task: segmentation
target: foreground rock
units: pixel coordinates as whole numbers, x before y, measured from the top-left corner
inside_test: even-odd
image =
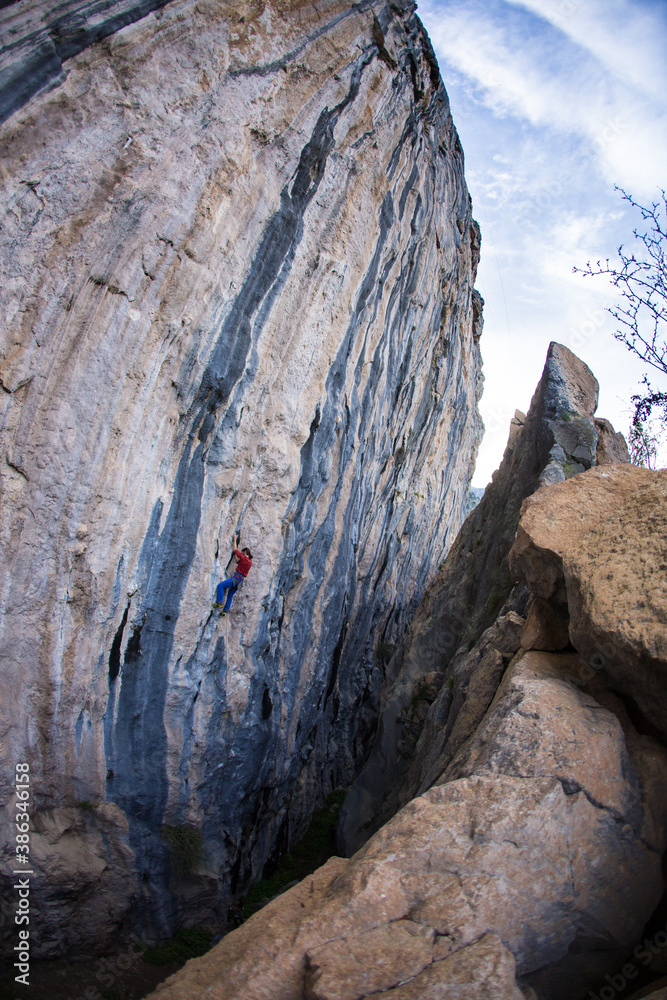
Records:
[[[487,708],[509,656],[503,639],[486,638],[485,657],[494,659],[484,693],[475,688],[466,693],[469,664],[464,655],[492,624],[511,593],[512,583],[508,554],[513,543],[523,500],[544,484],[562,482],[597,463],[628,462],[627,447],[608,422],[593,417],[598,402],[598,384],[590,369],[565,347],[554,343],[549,349],[545,367],[527,417],[516,412],[504,458],[477,507],[469,515],[433,585],[428,589],[407,635],[388,666],[383,692],[382,709],[374,749],[342,808],[339,832],[341,844],[347,854],[359,848],[377,828],[416,794],[429,787],[434,779],[431,766],[439,758],[456,719],[459,733],[471,710],[476,720]],[[517,592],[505,612],[525,613],[527,590]],[[548,648],[562,648],[568,641],[566,627],[563,643]],[[461,716],[462,703],[467,699],[468,706]]]
[[[110,925],[107,911],[82,909],[70,883],[88,887],[111,864],[119,895],[110,912],[156,937],[167,936],[178,922],[224,921],[227,901],[257,877],[272,850],[299,835],[322,797],[357,771],[377,712],[381,674],[375,647],[396,642],[463,519],[479,432],[481,300],[473,290],[480,241],[463,175],[463,156],[430,44],[409,3],[329,0],[323,4],[175,0],[170,4],[115,1],[98,5],[12,4],[0,14],[16,45],[4,54],[2,152],[2,358],[0,728],[3,756],[0,796],[10,822],[14,763],[30,764],[35,822],[63,829],[33,887],[51,902],[35,914],[35,954],[102,945]],[[256,554],[252,572],[226,621],[210,611],[215,585],[226,574],[234,529]],[[87,832],[104,802],[113,802],[126,818],[104,828],[110,839]],[[170,851],[165,826],[186,842],[189,870]]]
[[[644,718],[667,738],[667,469],[656,473],[629,466],[597,469],[567,486],[538,494],[526,501],[510,560],[515,573],[523,578],[534,595],[556,606],[566,604],[569,611],[569,635],[572,643],[585,659],[591,672],[634,702]]]
[[[590,500],[605,482],[606,523],[631,536],[638,501],[659,525],[666,474],[610,465],[540,491],[525,504],[512,562],[523,581],[546,606],[531,620],[509,610],[457,662],[455,684],[464,678],[468,693],[445,740],[443,753],[429,762],[432,786],[406,805],[348,861],[337,859],[271,904],[157,991],[160,1000],[184,1000],[199,997],[357,1000],[381,993],[394,997],[536,997],[540,1000],[577,1000],[619,970],[641,941],[643,929],[663,894],[663,861],[667,847],[667,747],[652,735],[640,708],[646,678],[633,672],[637,700],[627,703],[615,680],[591,670],[579,651],[525,650],[521,644],[524,633],[551,646],[565,615],[574,614],[580,588],[569,585],[589,571],[583,559],[578,573],[563,555],[563,573],[571,572],[564,606],[557,601],[565,580],[553,568],[563,537],[557,513],[566,509],[573,525],[584,521]],[[615,563],[613,552],[588,577],[592,591],[620,578],[631,590],[642,587],[642,557],[666,544],[667,532],[663,526],[653,534],[636,536],[637,561]],[[651,603],[635,649],[652,650],[667,607],[659,593]],[[521,539],[533,537],[529,553]]]

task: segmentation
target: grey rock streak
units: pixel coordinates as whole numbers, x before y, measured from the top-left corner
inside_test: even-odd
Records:
[[[76,823],[70,809],[105,809],[102,842],[118,876],[117,922],[131,909],[147,934],[166,935],[188,909],[189,921],[219,912],[257,876],[273,850],[299,834],[328,790],[352,779],[361,764],[377,711],[384,664],[376,648],[395,643],[461,524],[479,431],[481,301],[473,289],[480,242],[463,176],[463,158],[432,49],[410,5],[374,3],[249,7],[186,0],[169,5],[67,54],[67,76],[17,109],[3,127],[3,315],[2,605],[3,802],[9,801],[13,760],[30,760],[38,810],[80,850],[80,885],[93,891],[100,858],[83,857],[85,823]],[[57,934],[45,937],[48,954],[100,943],[110,926],[77,920],[77,903],[50,874],[46,846],[39,867]],[[226,620],[211,611],[215,585],[226,573],[235,528],[257,558]],[[184,878],[175,873],[162,826],[190,827],[202,836],[202,862]]]

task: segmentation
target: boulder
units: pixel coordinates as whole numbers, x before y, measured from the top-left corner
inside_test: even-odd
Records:
[[[385,991],[399,981],[416,977],[433,962],[435,932],[433,928],[406,919],[393,922],[348,938],[325,943],[306,954],[305,997],[309,1000],[358,1000],[365,995]]]
[[[512,657],[520,648],[525,619],[513,611],[508,611],[486,630],[470,652],[462,651],[454,657],[450,665],[451,682],[443,686],[424,719],[400,794],[412,798],[430,788],[443,772],[461,746],[473,735],[493,701],[499,684]]]
[[[445,997],[449,1000],[525,1000],[524,995],[516,986],[514,958],[496,934],[485,934],[476,942],[456,952],[444,960],[433,962],[426,970],[411,981],[381,995],[392,1000],[441,1000]]]
[[[533,651],[516,655],[480,725],[465,742],[434,786],[408,804],[348,862],[337,859],[307,880],[271,904],[156,991],[160,1000],[183,1000],[194,983],[210,997],[357,1000],[379,992],[397,998],[437,997],[450,987],[462,996],[518,998],[514,969],[526,986],[539,979],[545,966],[579,971],[583,991],[588,979],[580,972],[587,955],[595,958],[595,972],[613,970],[633,946],[661,894],[661,857],[667,843],[667,750],[650,737],[637,732],[619,700],[607,694],[596,700],[579,676],[584,663],[576,654]],[[570,1000],[561,988],[538,994],[549,1000]]]
[[[127,819],[117,805],[105,802],[93,803],[87,802],[80,806],[32,810],[30,840],[30,925],[31,941],[39,942],[39,954],[44,957],[54,957],[69,951],[90,957],[99,950],[99,942],[110,939],[117,927],[129,918],[139,901],[139,893],[133,873],[134,852],[130,845]],[[0,902],[0,921],[15,932],[14,911],[16,902],[11,892],[5,892]],[[0,826],[4,844],[12,842],[16,832],[11,821]]]
[[[533,597],[527,610],[526,620],[521,637],[521,646],[526,650],[536,649],[548,651],[563,650],[569,643],[568,618],[566,609],[559,608],[539,597]]]
[[[645,720],[663,735],[667,735],[667,470],[655,472],[629,465],[616,465],[595,469],[546,491],[540,491],[526,501],[510,558],[513,573],[541,600],[568,604],[570,641],[586,662],[586,669],[635,704]]]
[[[595,417],[595,424],[597,435],[596,462],[598,466],[630,462],[630,457],[626,440],[620,432],[616,432],[608,420]]]

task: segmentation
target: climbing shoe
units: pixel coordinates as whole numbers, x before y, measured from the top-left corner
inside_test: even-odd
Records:
[[[215,602],[213,604],[213,608],[216,609],[220,609],[224,607],[224,604],[223,604]]]
[[[220,615],[220,617],[225,617],[227,613],[228,612],[222,611]]]

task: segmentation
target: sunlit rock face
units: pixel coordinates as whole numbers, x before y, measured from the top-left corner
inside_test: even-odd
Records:
[[[197,2],[78,9],[76,22],[54,20],[48,5],[16,4],[2,12],[14,44],[2,67],[6,96],[17,71],[28,83],[4,106],[2,184],[2,488],[2,801],[10,803],[14,762],[30,762],[35,810],[44,812],[34,885],[50,903],[35,919],[46,923],[55,911],[60,931],[34,935],[48,954],[96,945],[123,918],[158,936],[171,931],[186,909],[190,923],[218,912],[259,873],[268,855],[299,832],[325,793],[357,772],[378,706],[383,656],[406,624],[461,524],[479,433],[481,300],[473,290],[480,241],[463,175],[463,156],[430,44],[409,3],[245,3]],[[224,620],[211,610],[215,585],[226,573],[234,529],[255,555],[250,577]],[[113,907],[81,919],[80,902],[107,867]],[[179,876],[163,827],[189,828],[191,863]],[[53,49],[59,62],[45,79],[29,78],[40,52]]]

